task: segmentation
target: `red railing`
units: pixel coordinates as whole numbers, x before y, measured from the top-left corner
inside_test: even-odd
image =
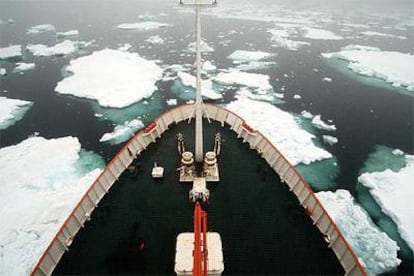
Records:
[[[289,186],[315,224],[324,235],[333,234],[337,233],[338,237],[345,247],[344,251],[340,253],[340,246],[336,247],[336,240],[330,243],[334,251],[345,270],[346,274],[355,275],[366,275],[365,271],[351,247],[337,226],[316,196],[311,188],[294,167],[264,135],[248,126],[241,117],[229,110],[212,104],[205,104],[207,109],[211,109],[208,113],[214,120],[227,123],[236,132],[240,135],[243,129],[247,131],[246,135],[252,134],[250,130],[254,131],[256,135],[246,142],[252,143],[260,139],[258,143],[264,140],[265,146],[257,149],[265,158],[272,148],[274,153],[269,159],[276,157],[274,164],[269,164],[272,168],[276,170],[282,179],[286,176],[289,171],[293,174],[287,180]],[[53,246],[58,244],[68,249],[59,238],[61,236],[67,236],[64,229],[69,229],[69,225],[72,221],[76,221],[81,224],[80,220],[86,221],[90,214],[86,214],[80,219],[76,215],[82,204],[88,200],[92,201],[91,196],[96,194],[96,204],[101,200],[96,191],[102,188],[104,181],[109,188],[117,180],[115,175],[120,173],[119,165],[125,170],[134,157],[129,149],[138,147],[134,143],[139,144],[141,150],[145,149],[146,145],[141,145],[144,134],[157,130],[161,133],[166,130],[169,124],[164,122],[170,121],[174,123],[187,119],[191,114],[189,105],[184,105],[175,107],[157,117],[151,127],[140,131],[128,141],[109,163],[81,198],[64,222],[32,270],[31,275],[49,275],[53,270],[60,259],[64,252],[54,253]],[[328,221],[328,227],[323,228],[322,222],[325,217]],[[106,175],[112,175],[114,180],[113,182],[109,184]],[[347,252],[351,255],[350,265],[345,259]],[[54,261],[50,262],[45,260],[47,256]],[[266,151],[262,150],[267,145],[271,146]],[[307,204],[313,200],[313,206],[307,206]],[[229,118],[230,114],[234,117],[232,123]],[[321,213],[317,214],[317,208],[320,208]],[[147,145],[155,141],[146,141]],[[184,109],[188,109],[188,114],[185,114]],[[162,121],[166,126],[159,126]],[[277,170],[285,168],[285,171],[277,171]],[[222,118],[217,117],[221,114]],[[258,144],[252,146],[257,147]],[[80,229],[77,229],[74,234]]]

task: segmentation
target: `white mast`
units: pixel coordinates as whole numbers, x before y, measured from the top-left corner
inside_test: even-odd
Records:
[[[196,72],[196,91],[195,114],[196,118],[195,145],[195,162],[203,162],[203,133],[202,118],[203,112],[202,107],[201,84],[201,51],[200,47],[201,41],[201,25],[200,10],[200,6],[196,4]],[[195,2],[198,3],[198,0]]]
[[[213,7],[217,5],[216,1],[204,1],[200,0],[184,1],[185,2],[193,2],[191,3],[183,3],[183,0],[181,0],[179,5],[195,8],[196,16],[196,99],[194,108],[195,110],[195,119],[196,123],[195,134],[195,162],[203,162],[203,127],[202,122],[203,112],[203,108],[201,92],[201,21],[200,14],[202,8]]]

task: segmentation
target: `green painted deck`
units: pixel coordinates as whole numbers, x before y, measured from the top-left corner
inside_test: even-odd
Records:
[[[222,152],[219,159],[221,181],[217,183],[209,183],[210,201],[202,207],[208,212],[208,224],[211,231],[219,232],[222,238],[225,267],[224,275],[293,274],[344,274],[343,270],[332,250],[328,248],[320,233],[299,205],[296,198],[289,190],[286,184],[281,183],[278,176],[256,152],[236,138],[236,134],[226,127],[222,128],[218,123],[205,123],[204,142],[204,152],[213,148],[214,134],[219,131],[223,136]],[[176,144],[176,136],[178,132],[184,133],[187,149],[194,150],[194,126],[184,122],[170,128],[156,144],[151,144],[137,159],[140,169],[138,176],[126,171],[100,203],[85,226],[75,238],[73,243],[65,254],[55,270],[55,274],[143,274],[174,275],[175,239],[179,233],[192,231],[193,221],[193,204],[187,199],[191,184],[179,183],[176,168],[180,167]],[[151,171],[154,161],[165,168],[165,177],[161,180],[152,180]],[[140,250],[141,241],[146,245]]]

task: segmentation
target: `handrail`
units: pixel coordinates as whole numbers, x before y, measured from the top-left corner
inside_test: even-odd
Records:
[[[167,130],[169,125],[189,119],[192,114],[192,105],[181,105],[168,110],[156,118],[150,128],[140,130],[135,136],[130,139],[107,165],[81,198],[64,222],[31,271],[31,275],[50,275],[71,243],[74,237],[87,220],[100,201],[123,172],[142,151],[150,144],[155,142],[157,137]],[[322,233],[339,260],[347,275],[367,275],[359,261],[352,248],[316,196],[308,184],[291,164],[267,138],[258,131],[251,133],[242,125],[247,125],[241,117],[231,111],[219,106],[211,104],[205,104],[211,119],[218,121],[223,125],[227,123],[230,127],[234,131],[261,154],[272,168],[279,174],[280,178],[286,182],[315,224]]]

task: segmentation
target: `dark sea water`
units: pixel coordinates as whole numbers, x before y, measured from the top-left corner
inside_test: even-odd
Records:
[[[71,59],[105,48],[118,48],[121,44],[130,43],[133,51],[148,59],[160,59],[161,65],[182,64],[193,64],[194,56],[181,54],[193,39],[194,19],[192,14],[179,12],[174,1],[99,1],[95,0],[75,1],[12,1],[0,0],[0,20],[14,19],[15,23],[0,23],[0,47],[16,44],[40,43],[54,45],[58,39],[53,31],[34,35],[25,34],[28,27],[40,24],[53,24],[58,32],[79,29],[80,35],[75,39],[85,41],[95,40],[94,44],[81,53],[60,57],[34,57],[28,52],[24,52],[24,62],[36,62],[36,68],[21,75],[12,73],[0,78],[0,96],[32,101],[34,105],[19,122],[0,132],[0,147],[17,144],[36,132],[47,138],[78,136],[83,148],[98,153],[108,162],[122,145],[111,146],[98,141],[104,133],[112,131],[116,116],[131,119],[140,114],[145,124],[149,123],[163,110],[168,109],[165,99],[178,98],[171,89],[172,82],[158,82],[159,89],[149,101],[150,108],[137,105],[137,111],[114,110],[106,111],[114,116],[105,120],[95,117],[95,113],[101,111],[93,101],[58,94],[53,91],[57,82],[63,79],[62,70]],[[382,6],[370,5],[370,1],[358,7],[358,3],[348,4],[332,4],[325,8],[337,18],[344,16],[362,24],[371,24],[373,30],[407,36],[406,40],[370,37],[361,42],[359,38],[332,41],[302,40],[311,42],[311,46],[297,51],[272,48],[267,31],[274,24],[266,22],[219,18],[212,16],[203,16],[203,35],[215,51],[206,56],[220,68],[230,68],[234,66],[226,57],[237,49],[276,52],[277,67],[259,71],[269,75],[276,92],[282,87],[286,87],[284,103],[277,106],[282,109],[297,114],[306,109],[314,114],[321,114],[324,120],[331,119],[338,129],[333,135],[340,141],[332,147],[323,146],[337,158],[338,171],[332,191],[339,188],[347,189],[356,196],[357,178],[369,156],[378,145],[401,149],[408,154],[414,154],[414,98],[401,88],[394,88],[382,81],[358,76],[346,69],[346,64],[326,62],[319,53],[335,51],[349,44],[362,44],[378,47],[382,49],[414,54],[414,27],[410,26],[404,30],[383,29],[388,26],[395,26],[399,20],[414,15],[414,8],[408,2],[399,9],[397,4],[381,1]],[[118,24],[138,21],[138,16],[147,13],[155,16],[154,21],[170,23],[174,26],[149,32],[125,31],[115,28]],[[398,274],[413,274],[412,252],[401,257],[403,262],[399,269]],[[144,41],[148,36],[158,34],[167,41],[164,45],[149,47]],[[325,22],[322,28],[340,32],[338,22]],[[219,103],[227,103],[235,97],[229,91]],[[1,65],[9,72],[14,68],[13,63],[1,61]],[[302,8],[317,8],[302,1],[298,1]],[[319,142],[324,131],[314,130]],[[323,77],[331,77],[333,82],[322,82]],[[293,94],[301,94],[302,100],[293,99]],[[218,42],[229,39],[228,47]],[[178,99],[178,103],[185,103],[184,99]],[[221,32],[225,38],[217,37]]]

